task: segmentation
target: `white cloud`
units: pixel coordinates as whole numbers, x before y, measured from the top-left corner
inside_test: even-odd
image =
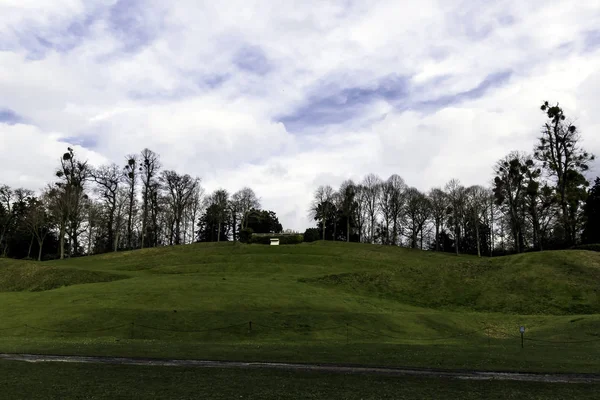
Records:
[[[85,144],[75,150],[95,164],[106,161],[122,162],[126,154],[148,147],[160,153],[166,167],[202,177],[207,190],[223,187],[233,191],[247,185],[253,187],[267,207],[276,211],[285,227],[303,229],[309,225],[306,211],[313,190],[320,184],[338,185],[347,178],[358,180],[371,171],[385,178],[396,172],[422,191],[457,177],[466,184],[489,183],[493,162],[511,150],[531,150],[544,117],[538,107],[542,100],[559,101],[577,122],[583,134],[585,147],[600,155],[600,118],[595,109],[600,89],[600,46],[586,51],[585,34],[600,27],[600,6],[596,0],[544,2],[540,1],[456,2],[425,0],[415,7],[400,1],[313,3],[230,1],[223,5],[185,0],[172,5],[161,1],[128,2],[121,16],[131,16],[130,23],[117,30],[109,8],[118,2],[0,0],[0,109],[10,109],[23,118],[19,125],[0,124],[0,183],[37,188],[49,181],[67,142]],[[314,111],[318,103],[344,114],[337,125],[316,125],[307,130],[286,130],[279,117],[294,115],[307,126],[322,116]],[[391,77],[404,77],[405,95],[398,98],[373,95],[381,81]],[[511,72],[485,89],[463,95],[459,103],[450,97],[471,90],[500,72]],[[234,60],[246,48],[261,65],[240,67]],[[418,103],[433,100],[439,107],[422,108]],[[327,103],[327,97],[339,99],[340,104]]]

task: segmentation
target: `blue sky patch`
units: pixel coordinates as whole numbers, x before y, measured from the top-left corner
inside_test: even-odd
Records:
[[[486,94],[489,90],[504,84],[512,77],[512,71],[503,71],[488,75],[484,80],[475,87],[466,91],[439,97],[435,99],[428,100],[417,103],[413,108],[420,109],[438,109],[465,101],[479,98]]]
[[[300,131],[308,127],[336,124],[342,123],[360,116],[365,107],[377,100],[383,99],[391,103],[396,103],[408,96],[409,86],[409,79],[404,77],[386,77],[378,82],[374,87],[354,87],[339,89],[332,94],[331,85],[325,84],[321,85],[303,106],[289,114],[281,116],[279,120],[291,131]]]
[[[22,117],[12,110],[7,108],[1,108],[0,106],[0,123],[4,123],[9,125],[13,125],[25,121]]]
[[[136,51],[151,43],[158,34],[157,27],[152,27],[145,18],[143,12],[147,5],[143,2],[139,0],[118,0],[108,11],[107,21],[110,29],[113,33],[122,43],[125,51],[132,52]]]
[[[244,46],[235,54],[233,62],[239,68],[247,72],[256,74],[261,76],[266,74],[270,71],[272,67],[263,50],[257,46]]]
[[[592,52],[600,48],[600,30],[591,30],[593,31],[588,31],[585,33],[584,40],[584,52]]]
[[[67,143],[73,145],[78,145],[88,149],[92,149],[96,147],[98,143],[97,137],[91,136],[71,136],[60,139],[60,142]]]

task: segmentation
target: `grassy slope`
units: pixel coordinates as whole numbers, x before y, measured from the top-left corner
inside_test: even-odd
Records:
[[[95,271],[88,271],[77,269],[51,267],[35,263],[16,260],[4,259],[0,259],[0,292],[41,291],[49,290],[74,285],[101,282],[109,282],[125,278],[128,276]]]
[[[600,281],[600,253],[577,251],[535,253],[489,260],[378,246],[337,243],[320,243],[276,247],[225,243],[182,246],[103,255],[42,264],[53,270],[78,271],[84,274],[126,275],[129,279],[69,286],[42,292],[0,293],[0,336],[4,336],[0,350],[221,358],[356,362],[449,367],[594,371],[600,343],[556,345],[543,342],[528,342],[526,355],[519,347],[517,326],[526,324],[528,337],[546,340],[598,340],[600,303],[595,291]],[[245,324],[220,331],[182,332],[242,324],[253,321],[252,333]],[[462,338],[433,340],[481,329],[485,326],[489,329]],[[108,331],[76,333],[123,325]],[[179,330],[171,332],[142,327]]]
[[[320,374],[305,372],[284,372],[276,371],[158,367],[122,366],[62,364],[58,369],[54,363],[31,364],[1,361],[0,366],[3,397],[11,399],[126,399],[245,399],[363,399],[509,399],[596,399],[600,385],[549,384],[517,382],[490,382],[437,379],[382,377],[364,375]]]

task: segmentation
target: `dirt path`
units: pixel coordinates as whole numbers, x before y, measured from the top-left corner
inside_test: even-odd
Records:
[[[437,377],[473,380],[503,380],[537,382],[564,383],[600,383],[600,374],[556,374],[476,371],[394,368],[361,366],[353,366],[313,364],[219,361],[187,360],[156,359],[134,358],[108,357],[66,356],[25,354],[0,354],[0,359],[14,361],[37,362],[60,362],[106,364],[115,365],[130,365],[180,367],[229,368],[254,369],[270,369],[294,371],[332,372],[350,374],[368,374],[394,376],[408,376]]]

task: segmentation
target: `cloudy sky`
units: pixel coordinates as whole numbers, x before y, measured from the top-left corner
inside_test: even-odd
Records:
[[[338,185],[346,178],[358,180],[371,171],[385,178],[394,173],[423,191],[457,177],[465,185],[489,183],[494,162],[511,150],[530,151],[545,117],[539,109],[542,100],[559,101],[581,130],[585,147],[600,156],[600,0],[534,0],[306,1],[286,1],[108,0],[0,0],[0,183],[37,189],[52,179],[59,158],[69,144],[93,164],[113,162],[123,164],[125,155],[149,148],[159,153],[165,167],[201,177],[207,191],[222,187],[234,191],[248,184],[260,195],[264,207],[275,210],[285,228],[303,229],[310,224],[306,212],[313,190],[320,184]],[[598,162],[593,173],[600,174]]]

